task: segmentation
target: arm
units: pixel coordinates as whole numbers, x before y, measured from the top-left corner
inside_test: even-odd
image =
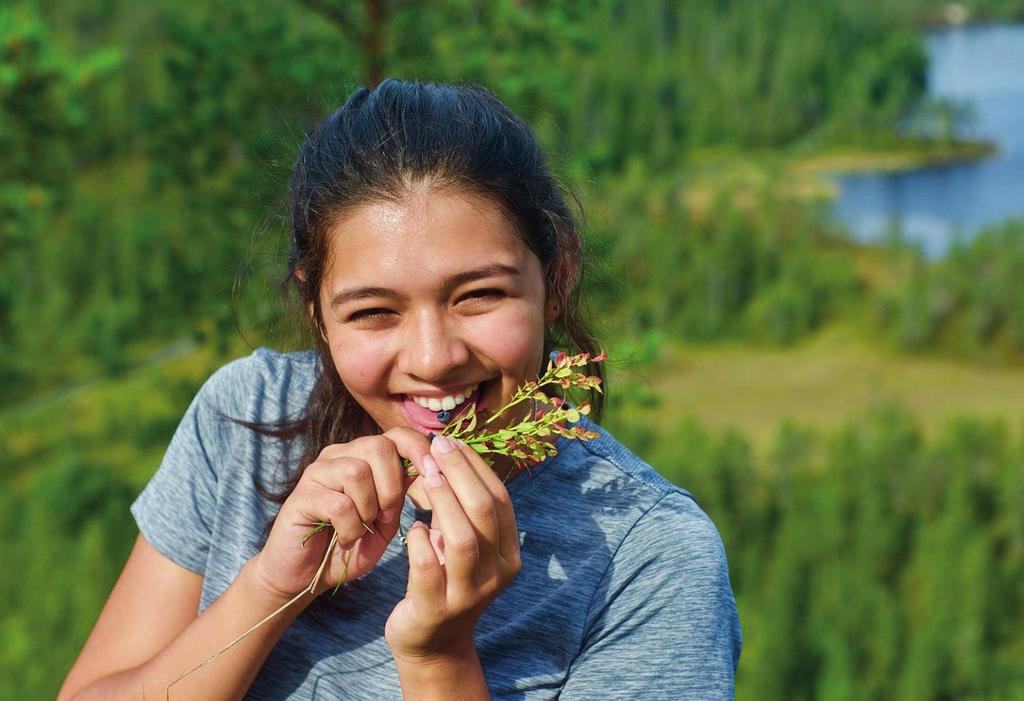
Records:
[[[66,682],[59,699],[141,699],[144,682],[146,698],[164,698],[170,684],[173,699],[241,699],[280,636],[314,597],[348,578],[359,578],[375,565],[398,530],[397,514],[407,487],[398,454],[387,437],[373,436],[326,448],[319,459],[309,465],[279,513],[263,550],[245,564],[228,589],[201,615],[197,617],[203,578],[163,556],[141,536],[94,630]],[[310,585],[326,554],[330,533],[325,530],[306,538],[311,527],[322,522],[331,522],[339,544],[333,549],[315,592],[298,595]],[[216,662],[178,679],[274,612],[274,617],[216,658]],[[282,612],[278,610],[295,597],[297,601]],[[151,530],[163,538],[164,530]],[[418,437],[425,451],[425,437]]]
[[[266,592],[253,577],[253,560],[246,564],[230,588],[198,618],[197,614],[203,578],[163,557],[140,535],[120,577],[77,661],[72,667],[58,697],[59,701],[134,699],[146,698],[162,699],[170,681],[234,639],[241,632],[279,607],[284,601]],[[217,659],[216,664],[199,670],[171,686],[171,699],[241,699],[278,638],[311,599],[301,600]]]
[[[585,640],[561,693],[562,699],[640,698],[651,699],[733,699],[734,677],[742,642],[739,622],[722,542],[712,522],[690,498],[675,492],[667,494],[636,523],[618,548],[601,587],[592,601]]]
[[[163,684],[146,684],[146,698],[162,699],[170,681],[195,667],[308,587],[322,564],[332,534],[324,530],[307,539],[311,526],[330,522],[337,539],[315,595],[348,578],[357,578],[374,566],[397,531],[407,480],[393,444],[381,435],[326,447],[319,458],[304,469],[300,481],[281,508],[262,552],[248,561],[229,588],[202,615],[197,617],[205,569],[218,508],[218,477],[240,435],[224,415],[243,416],[248,389],[260,383],[249,359],[230,363],[205,382],[181,421],[158,471],[131,508],[142,533],[95,628],[65,682],[59,699],[143,698],[143,682],[164,680]],[[171,698],[242,698],[279,637],[309,601],[304,597],[206,666],[173,685]],[[418,449],[427,451],[426,439],[420,435]]]

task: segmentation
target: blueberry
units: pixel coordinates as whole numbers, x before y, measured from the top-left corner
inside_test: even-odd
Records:
[[[557,349],[553,350],[549,353],[549,359],[553,362],[555,361],[561,352]]]
[[[437,413],[437,420],[443,423],[447,423],[451,418],[451,412],[448,410],[442,410]]]

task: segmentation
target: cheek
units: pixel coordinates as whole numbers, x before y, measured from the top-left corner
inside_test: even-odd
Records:
[[[380,342],[368,341],[364,338],[359,340],[335,336],[332,340],[332,356],[338,373],[346,387],[353,392],[361,394],[373,394],[386,376],[387,362],[386,345]]]
[[[482,348],[489,357],[502,368],[518,375],[525,375],[536,372],[543,348],[544,325],[542,312],[531,307],[517,310],[510,314],[485,320],[475,332],[478,336],[478,347]]]

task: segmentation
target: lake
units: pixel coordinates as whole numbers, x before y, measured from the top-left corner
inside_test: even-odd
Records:
[[[834,205],[834,213],[860,240],[880,241],[898,219],[907,238],[921,242],[928,256],[942,255],[955,235],[970,236],[984,226],[1015,216],[1024,217],[1024,24],[954,27],[929,33],[925,39],[929,56],[928,93],[969,103],[975,118],[965,126],[965,135],[989,140],[997,144],[998,153],[982,160],[894,173],[867,173],[838,176],[839,196]]]

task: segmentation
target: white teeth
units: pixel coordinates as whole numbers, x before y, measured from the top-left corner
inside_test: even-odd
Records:
[[[420,406],[426,408],[432,411],[449,410],[453,409],[470,397],[477,388],[477,384],[467,388],[461,393],[450,395],[440,398],[428,398],[411,395],[408,395]]]

